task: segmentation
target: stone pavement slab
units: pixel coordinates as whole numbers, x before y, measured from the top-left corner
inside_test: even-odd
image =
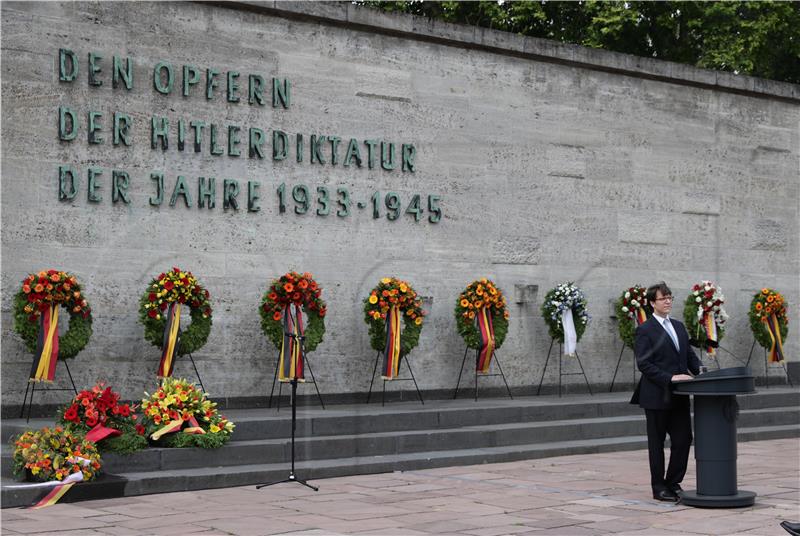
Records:
[[[273,534],[306,536],[369,535],[423,536],[429,534],[463,536],[535,535],[694,536],[703,535],[784,536],[779,524],[784,519],[800,521],[800,442],[793,438],[739,444],[739,488],[759,493],[754,507],[734,509],[700,509],[655,501],[650,497],[647,452],[641,451],[582,455],[494,464],[315,480],[320,492],[288,483],[257,490],[254,486],[162,494],[61,504],[41,510],[7,509],[0,511],[3,535],[192,535],[264,536]],[[683,486],[686,490],[695,488],[694,465],[692,461]]]

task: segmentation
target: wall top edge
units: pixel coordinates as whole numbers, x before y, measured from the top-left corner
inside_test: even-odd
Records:
[[[196,2],[205,5],[213,5],[226,8],[253,11],[296,20],[304,20],[454,46],[483,50],[541,61],[667,82],[795,103],[800,102],[800,85],[719,71],[709,70],[683,64],[535,38],[485,28],[454,24],[411,15],[386,13],[352,4],[346,1],[337,2],[283,1],[242,1],[228,1]]]

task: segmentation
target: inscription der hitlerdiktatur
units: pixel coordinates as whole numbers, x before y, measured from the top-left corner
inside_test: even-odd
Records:
[[[416,172],[416,150],[413,144],[374,139],[361,140],[330,135],[287,133],[281,130],[208,122],[201,119],[152,115],[149,120],[150,146],[153,151],[204,152],[213,156],[265,160],[307,162],[311,164],[374,169],[378,167],[386,171]],[[243,75],[233,70],[225,71],[185,64],[178,68],[162,60],[152,68],[152,87],[159,95],[204,98],[208,101],[220,100],[231,105],[246,103],[251,106],[289,109],[292,104],[291,83],[289,79],[267,78],[258,74]],[[135,122],[129,113],[116,110],[109,114],[90,109],[81,114],[69,106],[59,106],[58,111],[58,136],[62,144],[76,143],[83,128],[88,146],[110,144],[116,147],[131,147]],[[282,182],[275,190],[275,201],[279,213],[285,213],[289,206],[297,214],[313,212],[322,217],[335,214],[338,218],[350,216],[354,205],[353,197],[346,187],[291,185]],[[441,221],[440,195],[427,194],[427,204],[420,194],[411,194],[406,200],[394,192],[372,192],[370,198],[354,203],[359,210],[371,207],[373,218],[397,219],[403,211],[416,221],[420,221],[426,211],[431,224]],[[110,63],[99,53],[89,51],[85,67],[88,87],[99,87],[110,81],[113,88],[128,91],[135,89],[133,63],[131,57],[114,55]],[[152,192],[149,202],[151,206],[161,206],[166,200],[173,208],[181,199],[187,208],[194,206],[192,189],[186,177],[178,174],[171,185],[167,185],[164,171],[152,171],[149,175]],[[220,190],[224,210],[238,210],[245,197],[247,212],[261,211],[260,181],[246,180],[246,188],[238,179],[224,178]],[[59,165],[59,199],[66,202],[75,199],[79,191],[81,174],[72,164]],[[81,64],[76,53],[68,49],[58,49],[59,83],[76,83],[81,70]],[[111,203],[129,204],[133,185],[130,175],[123,169],[111,169]],[[218,193],[216,177],[196,177],[196,207],[214,209]],[[104,168],[88,167],[86,171],[87,200],[91,203],[101,203]]]

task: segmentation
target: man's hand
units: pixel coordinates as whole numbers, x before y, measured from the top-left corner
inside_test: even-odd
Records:
[[[676,374],[678,375],[673,375],[671,379],[671,382],[681,381],[692,380],[693,378],[692,376],[685,374]]]

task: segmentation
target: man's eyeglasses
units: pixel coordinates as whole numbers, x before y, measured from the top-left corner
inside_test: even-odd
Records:
[[[659,301],[672,302],[673,300],[673,296],[665,296],[663,297],[657,298],[653,301]]]

